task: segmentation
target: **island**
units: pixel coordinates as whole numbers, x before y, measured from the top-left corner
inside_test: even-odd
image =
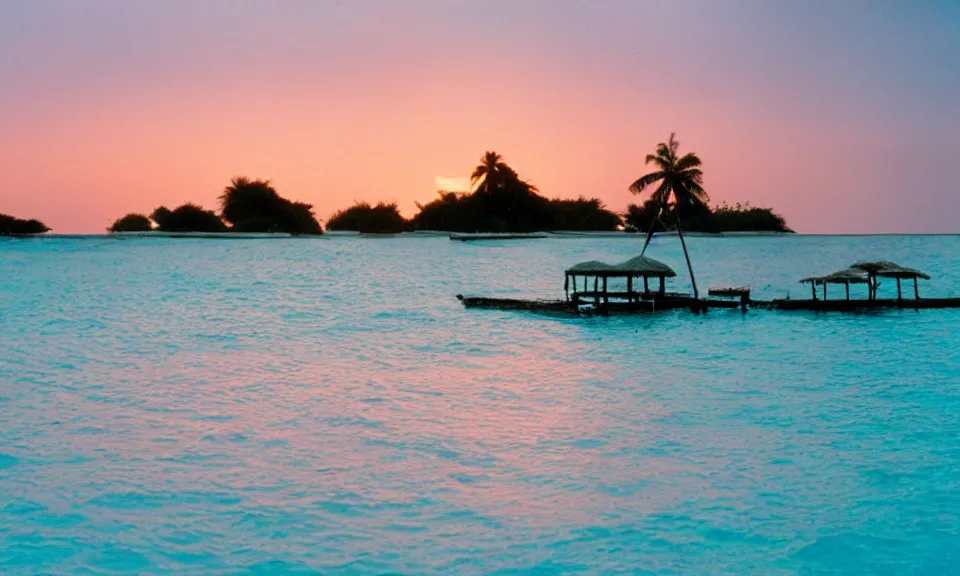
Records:
[[[234,177],[220,196],[220,213],[192,203],[185,203],[171,210],[164,206],[154,209],[149,216],[132,212],[116,220],[107,230],[112,233],[146,232],[155,231],[175,233],[224,233],[233,232],[256,233],[282,233],[294,235],[323,235],[323,229],[313,213],[313,205],[289,200],[280,196],[269,180],[252,179],[242,176]]]
[[[0,236],[9,236],[34,235],[43,234],[50,231],[50,228],[41,221],[34,219],[21,219],[8,215],[0,213]]]

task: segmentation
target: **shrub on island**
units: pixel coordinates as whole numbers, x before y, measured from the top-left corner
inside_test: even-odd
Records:
[[[399,233],[409,229],[409,223],[400,213],[396,203],[389,204],[381,202],[375,205],[364,202],[357,202],[353,206],[339,211],[329,218],[326,225],[328,230],[353,231],[364,233],[381,233],[386,234]]]
[[[587,231],[614,231],[623,225],[623,221],[619,215],[605,208],[599,199],[587,199],[582,196],[576,200],[550,200],[550,207],[553,214],[552,230]]]
[[[711,208],[706,204],[682,204],[681,218],[684,231],[715,233],[724,232],[774,232],[793,233],[792,229],[787,226],[784,218],[769,208],[759,208],[738,204],[731,206],[724,203],[715,208]],[[657,217],[659,208],[658,201],[649,199],[641,205],[629,205],[624,219],[628,229],[646,232],[652,225],[655,231],[674,230],[677,226],[676,206],[672,206]]]
[[[162,206],[153,211],[150,217],[158,226],[161,231],[168,232],[226,232],[227,228],[221,219],[212,211],[206,210],[196,204],[186,203],[176,208],[172,211]]]
[[[147,232],[153,230],[153,224],[149,218],[141,214],[131,213],[117,220],[108,228],[108,232],[112,233],[131,232]]]
[[[776,213],[770,208],[753,207],[748,203],[744,205],[738,203],[733,206],[723,203],[712,211],[717,227],[721,231],[759,231],[794,232],[787,225],[784,217]]]
[[[525,184],[511,194],[501,192],[489,195],[456,193],[440,191],[438,198],[424,205],[418,204],[419,212],[411,221],[412,228],[419,230],[438,230],[458,232],[528,232],[558,230],[583,231],[616,231],[623,223],[621,217],[615,213],[606,209],[598,199],[587,199],[582,197],[576,200],[547,199],[535,193],[533,188]]]
[[[4,214],[0,214],[0,235],[29,235],[42,234],[50,231],[50,228],[38,220],[34,219],[25,220]]]
[[[412,227],[419,230],[438,230],[460,232],[529,232],[554,230],[611,231],[622,225],[622,220],[617,214],[605,209],[599,200],[580,197],[576,200],[550,200],[539,194],[535,186],[524,180],[494,152],[487,152],[471,176],[471,183],[475,189],[472,193],[438,192],[440,197],[424,205],[418,204],[419,212],[411,221]]]
[[[280,232],[293,234],[316,235],[323,233],[322,227],[313,214],[312,205],[288,200],[281,197],[267,180],[251,180],[245,177],[240,176],[233,178],[220,197],[222,219],[229,223],[234,231],[257,232]]]

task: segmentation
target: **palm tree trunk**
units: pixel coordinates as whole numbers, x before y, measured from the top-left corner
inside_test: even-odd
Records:
[[[654,218],[649,227],[643,248],[641,252],[641,256],[645,255],[645,251],[651,240],[655,230],[657,224],[663,211],[663,205],[664,204],[660,203],[656,217]]]
[[[699,296],[694,274],[687,248],[682,232],[682,224],[678,212],[677,217],[677,230],[682,246],[691,279],[694,294],[694,298],[698,300]]]

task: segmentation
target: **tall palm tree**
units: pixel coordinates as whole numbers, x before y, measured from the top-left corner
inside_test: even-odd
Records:
[[[520,181],[516,172],[504,162],[501,155],[493,151],[488,151],[481,158],[481,162],[475,169],[471,176],[471,184],[473,189],[488,192],[505,189]]]
[[[688,153],[680,158],[678,154],[679,143],[675,140],[675,136],[672,132],[668,141],[657,145],[656,153],[647,155],[644,164],[654,164],[657,170],[643,176],[630,185],[629,190],[635,194],[640,194],[656,183],[660,183],[651,197],[659,205],[657,219],[670,205],[671,197],[677,220],[677,229],[690,275],[695,298],[699,298],[696,281],[683,235],[680,216],[684,209],[707,203],[709,199],[702,186],[703,178],[700,158],[694,153]],[[646,250],[652,236],[654,226],[650,226],[642,253]]]

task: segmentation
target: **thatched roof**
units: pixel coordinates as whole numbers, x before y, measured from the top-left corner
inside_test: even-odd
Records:
[[[618,264],[612,265],[597,261],[589,261],[576,264],[564,272],[568,275],[579,275],[615,277],[641,276],[648,277],[676,277],[675,271],[665,264],[649,257],[638,256]]]
[[[830,283],[844,284],[849,283],[868,283],[868,275],[864,270],[856,268],[848,268],[827,275],[810,277],[805,278],[800,281],[802,283],[813,283],[819,285]]]
[[[594,260],[578,263],[565,271],[566,274],[589,275],[604,275],[615,270],[615,266]]]
[[[859,269],[871,274],[882,277],[899,278],[920,278],[929,280],[930,276],[918,270],[910,268],[903,267],[895,263],[887,261],[877,261],[873,262],[859,262],[853,265],[852,268]]]
[[[676,277],[676,272],[667,265],[657,260],[643,256],[638,256],[616,265],[615,268],[626,273],[641,276],[664,277]]]

